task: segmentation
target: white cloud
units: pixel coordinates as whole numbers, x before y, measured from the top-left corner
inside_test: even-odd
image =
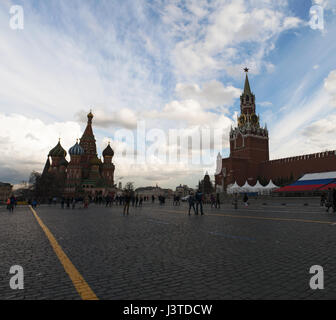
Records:
[[[220,106],[231,106],[236,98],[238,98],[241,94],[241,89],[236,88],[232,86],[225,87],[221,82],[214,80],[204,84],[202,88],[196,84],[188,84],[178,83],[176,87],[176,93],[179,98],[183,100],[187,100],[189,99],[197,101],[201,104],[203,108],[207,109],[211,109]]]
[[[94,115],[94,125],[98,127],[104,128],[108,128],[115,127],[120,128],[135,129],[137,126],[138,117],[136,113],[132,110],[128,108],[123,108],[117,111],[109,111],[104,108],[93,108],[92,111]],[[80,122],[87,123],[87,115],[86,117],[87,112],[85,110],[81,110],[76,113],[76,117]]]
[[[63,148],[67,151],[70,147],[74,145],[76,140],[81,134],[80,126],[74,122],[56,122],[47,124],[36,118],[29,118],[22,115],[14,114],[7,115],[0,113],[0,142],[1,148],[0,171],[0,177],[12,175],[12,179],[17,182],[27,179],[31,171],[35,170],[41,172],[50,150],[58,144],[58,139],[60,136]]]
[[[206,13],[206,23],[204,23],[204,14],[199,17],[193,13],[191,6],[195,5],[196,0],[186,2],[183,14],[179,2],[169,3],[164,14],[164,21],[168,24],[172,33],[178,41],[172,55],[176,70],[177,78],[204,78],[215,75],[220,71],[226,70],[229,75],[236,74],[237,67],[242,68],[242,62],[249,65],[254,73],[258,73],[264,67],[270,71],[270,66],[265,59],[268,52],[274,48],[274,42],[277,36],[283,31],[296,28],[303,23],[300,19],[290,15],[285,5],[275,1],[250,1],[236,0],[234,1],[217,1],[209,2],[203,1],[197,6],[201,8],[201,12]],[[241,50],[244,45],[248,50]]]
[[[273,106],[273,103],[268,101],[265,101],[258,103],[260,106],[265,107],[269,107]]]
[[[335,105],[336,105],[336,70],[334,70],[330,72],[324,83],[324,87],[326,90],[331,96],[332,97],[331,102],[332,103]]]
[[[333,70],[325,80],[323,85],[312,95],[308,101],[303,101],[291,110],[287,107],[285,116],[279,120],[275,126],[270,129],[270,147],[272,158],[278,158],[310,153],[319,152],[323,149],[335,149],[334,139],[331,132],[331,127],[335,117],[333,113],[335,109],[334,103],[336,95],[336,70]],[[293,96],[293,100],[288,102],[288,106],[293,106],[296,100],[296,96],[304,87],[305,81],[304,79],[301,85]]]

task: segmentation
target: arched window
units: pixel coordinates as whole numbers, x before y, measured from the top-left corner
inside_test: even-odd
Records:
[[[246,95],[246,100],[248,103],[249,99],[249,95]]]

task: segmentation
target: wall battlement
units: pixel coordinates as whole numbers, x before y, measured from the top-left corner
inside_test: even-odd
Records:
[[[303,155],[299,156],[291,157],[286,158],[278,159],[267,161],[268,164],[272,164],[272,165],[288,163],[306,160],[318,159],[334,157],[336,158],[336,151],[327,151],[325,152],[318,153]]]

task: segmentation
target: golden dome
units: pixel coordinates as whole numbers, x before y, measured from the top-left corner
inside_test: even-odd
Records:
[[[90,119],[92,119],[94,116],[91,110],[90,110],[89,114],[86,116]]]

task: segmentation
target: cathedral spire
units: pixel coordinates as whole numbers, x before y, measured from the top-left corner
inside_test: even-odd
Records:
[[[93,132],[92,125],[92,121],[94,117],[91,110],[90,112],[87,116],[88,119],[86,128],[81,139],[80,140],[80,146],[84,149],[85,153],[85,154],[94,156],[97,152],[96,145],[96,141]]]

